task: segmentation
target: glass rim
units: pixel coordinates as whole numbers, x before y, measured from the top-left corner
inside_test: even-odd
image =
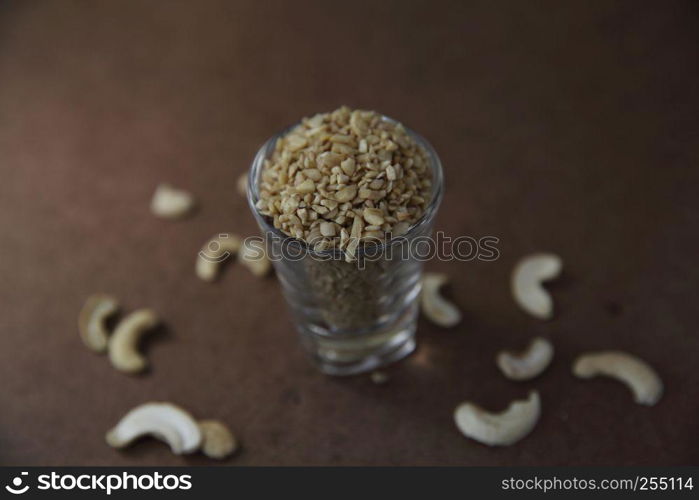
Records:
[[[268,216],[261,214],[256,206],[260,196],[257,191],[258,179],[265,161],[273,153],[276,141],[301,123],[300,121],[285,128],[268,139],[263,144],[258,150],[249,169],[246,190],[246,197],[250,208],[259,224],[267,231],[279,237],[281,241],[289,241],[298,245],[310,254],[324,257],[331,256],[344,256],[346,251],[338,248],[333,248],[325,250],[315,250],[310,244],[305,241],[287,234],[277,228],[268,220]],[[422,136],[407,127],[403,126],[404,130],[426,151],[428,158],[428,163],[432,173],[432,197],[422,216],[403,234],[382,242],[371,242],[357,248],[356,257],[370,250],[374,252],[378,249],[383,249],[407,240],[419,233],[419,229],[430,223],[436,214],[443,198],[444,184],[443,170],[440,158],[430,143]],[[381,115],[382,120],[398,125],[401,123],[385,115]]]

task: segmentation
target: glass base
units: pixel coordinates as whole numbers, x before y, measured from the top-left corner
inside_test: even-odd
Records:
[[[319,328],[310,329],[302,327],[300,333],[304,347],[308,350],[317,366],[323,373],[336,376],[353,375],[371,371],[404,358],[415,350],[416,344],[415,338],[417,314],[417,305],[414,301],[396,320],[357,334],[346,333],[340,334]]]

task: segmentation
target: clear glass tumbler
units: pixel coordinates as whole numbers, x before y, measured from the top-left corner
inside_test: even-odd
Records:
[[[441,163],[435,151],[425,139],[410,130],[405,129],[427,152],[432,173],[432,198],[424,215],[403,235],[382,243],[370,244],[357,249],[357,262],[346,262],[342,250],[315,251],[303,241],[284,234],[273,226],[270,219],[260,214],[256,208],[258,198],[258,183],[265,159],[271,157],[277,139],[286,133],[288,129],[272,137],[260,148],[253,161],[248,178],[248,202],[264,236],[267,253],[274,266],[303,345],[322,372],[333,375],[348,375],[369,371],[405,357],[414,350],[422,265],[418,245],[429,242],[432,232],[433,222],[442,198],[444,184]]]

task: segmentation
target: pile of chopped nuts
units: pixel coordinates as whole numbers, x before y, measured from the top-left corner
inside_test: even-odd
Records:
[[[353,259],[360,243],[370,241],[384,241],[388,235],[397,236],[405,233],[424,213],[430,201],[432,189],[431,171],[426,151],[408,134],[402,125],[386,120],[379,113],[342,107],[332,112],[307,118],[276,142],[274,154],[266,160],[261,175],[257,207],[261,214],[272,218],[274,227],[288,235],[306,241],[316,250],[342,249],[348,260]]]

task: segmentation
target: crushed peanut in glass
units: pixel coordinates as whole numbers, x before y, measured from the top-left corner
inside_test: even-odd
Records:
[[[277,141],[273,155],[265,161],[260,181],[258,211],[273,220],[273,225],[287,235],[303,240],[319,251],[333,249],[343,250],[348,261],[353,260],[360,243],[375,242],[403,234],[423,215],[430,201],[432,189],[431,172],[426,151],[408,134],[402,125],[385,119],[379,113],[342,107],[334,111],[307,118]]]

